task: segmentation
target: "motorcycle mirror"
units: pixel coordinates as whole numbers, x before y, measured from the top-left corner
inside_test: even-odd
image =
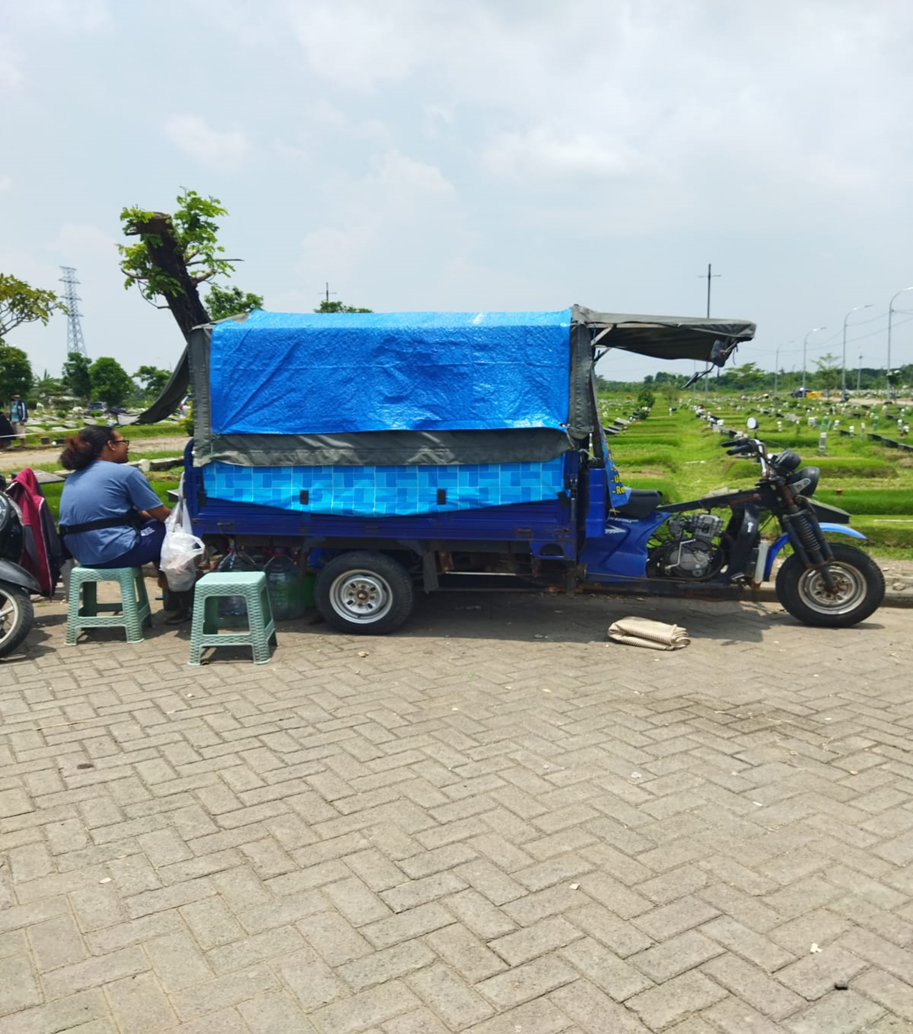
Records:
[[[756,430],[759,426],[758,420],[754,417],[749,417],[746,422],[746,425],[749,430]]]

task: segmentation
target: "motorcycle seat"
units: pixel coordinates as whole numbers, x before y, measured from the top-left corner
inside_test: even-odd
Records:
[[[629,498],[625,504],[615,508],[615,513],[620,516],[636,519],[643,519],[649,516],[658,508],[662,501],[662,492],[658,490],[631,489]]]

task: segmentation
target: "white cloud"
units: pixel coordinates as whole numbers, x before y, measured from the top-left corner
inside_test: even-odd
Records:
[[[365,253],[374,236],[376,227],[364,223],[360,225],[347,227],[323,227],[311,232],[304,237],[301,243],[302,269],[313,270],[315,285],[317,275],[323,275],[324,279],[333,282],[351,282],[354,269]]]
[[[450,130],[454,123],[454,113],[452,108],[434,104],[422,104],[421,109],[424,117],[425,131],[428,136],[435,137]]]
[[[415,16],[426,20],[411,0],[387,0],[382,4],[366,4],[358,0],[335,0],[331,2],[314,2],[302,5],[291,0],[286,6],[287,18],[311,68],[323,77],[347,89],[370,93],[383,84],[405,80],[427,56],[413,46],[416,37],[411,25]]]
[[[13,179],[9,176],[0,176],[0,193],[13,191]]]
[[[113,23],[106,0],[31,0],[28,4],[18,5],[17,18],[24,24],[29,25],[81,31],[92,33],[109,29]]]
[[[250,144],[245,133],[240,130],[219,131],[209,126],[201,116],[193,115],[171,115],[164,124],[164,134],[179,150],[208,166],[218,168],[237,168],[250,150]]]
[[[14,92],[22,86],[25,77],[21,67],[21,57],[8,36],[0,34],[0,96]]]
[[[489,169],[499,175],[514,177],[576,177],[599,178],[643,172],[647,164],[642,155],[622,140],[601,140],[589,133],[563,134],[550,127],[538,126],[527,131],[508,133],[486,146],[481,158]]]
[[[116,260],[115,242],[111,237],[98,227],[88,224],[65,223],[61,226],[57,237],[47,243],[47,249],[61,257],[64,264],[78,266],[80,257],[88,256],[106,258],[112,262]]]
[[[775,176],[802,205],[821,191],[844,198],[861,189],[868,193],[905,151],[905,103],[913,85],[905,43],[913,30],[913,7],[896,0],[873,6],[857,0],[804,0],[799,4],[718,6],[702,0],[619,2],[575,0],[560,6],[534,0],[465,0],[457,5],[430,4],[425,0],[315,0],[307,5],[287,3],[284,9],[310,69],[342,96],[356,92],[390,96],[422,113],[427,137],[465,145],[475,137],[475,152],[483,168],[495,176],[565,185],[572,193],[581,178],[600,179],[630,174],[653,176],[660,191],[668,178],[694,179],[699,208],[712,211],[721,190],[730,194],[734,176],[749,186]]]
[[[368,255],[389,241],[395,240],[400,249],[404,236],[414,232],[416,225],[424,231],[451,208],[456,195],[454,188],[437,167],[415,160],[396,151],[388,151],[375,160],[373,169],[357,183],[339,181],[334,203],[338,219],[336,225],[326,225],[308,233],[303,239],[301,247],[305,268],[324,269],[329,277],[347,279]]]
[[[380,158],[375,172],[371,178],[381,186],[388,200],[395,198],[403,198],[411,202],[420,201],[422,197],[450,197],[455,194],[454,187],[444,176],[438,167],[412,159],[394,150],[386,153]]]
[[[347,304],[371,305],[372,299],[351,295],[349,286],[383,280],[392,286],[378,293],[377,307],[387,309],[391,307],[421,308],[414,285],[424,278],[445,279],[456,264],[463,262],[475,239],[466,227],[464,214],[455,188],[438,167],[392,150],[376,155],[370,171],[356,181],[340,176],[328,204],[328,222],[303,237],[298,272],[309,283],[331,282]]]

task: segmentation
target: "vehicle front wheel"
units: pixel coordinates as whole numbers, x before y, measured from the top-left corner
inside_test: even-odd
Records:
[[[5,583],[0,583],[0,657],[6,656],[17,648],[30,631],[33,623],[33,609],[31,600],[27,594],[21,590]]]
[[[317,572],[314,589],[316,608],[328,623],[339,631],[361,635],[382,635],[399,628],[411,615],[414,603],[414,589],[409,575],[400,563],[384,554],[366,551],[355,551],[335,557]]]
[[[820,571],[807,569],[795,554],[788,557],[779,570],[776,581],[776,592],[781,603],[790,614],[804,623],[812,626],[838,628],[849,627],[866,619],[881,605],[885,592],[885,583],[883,573],[876,563],[864,552],[847,544],[830,542],[833,555],[830,568],[837,590],[834,594],[828,592]]]

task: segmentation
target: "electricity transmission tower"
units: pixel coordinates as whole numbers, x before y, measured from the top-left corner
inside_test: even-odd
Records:
[[[78,310],[78,303],[81,299],[76,293],[76,287],[80,282],[76,279],[74,267],[61,266],[64,276],[59,280],[65,285],[64,300],[68,310],[67,355],[75,352],[87,357],[86,349],[80,322],[81,315]]]

